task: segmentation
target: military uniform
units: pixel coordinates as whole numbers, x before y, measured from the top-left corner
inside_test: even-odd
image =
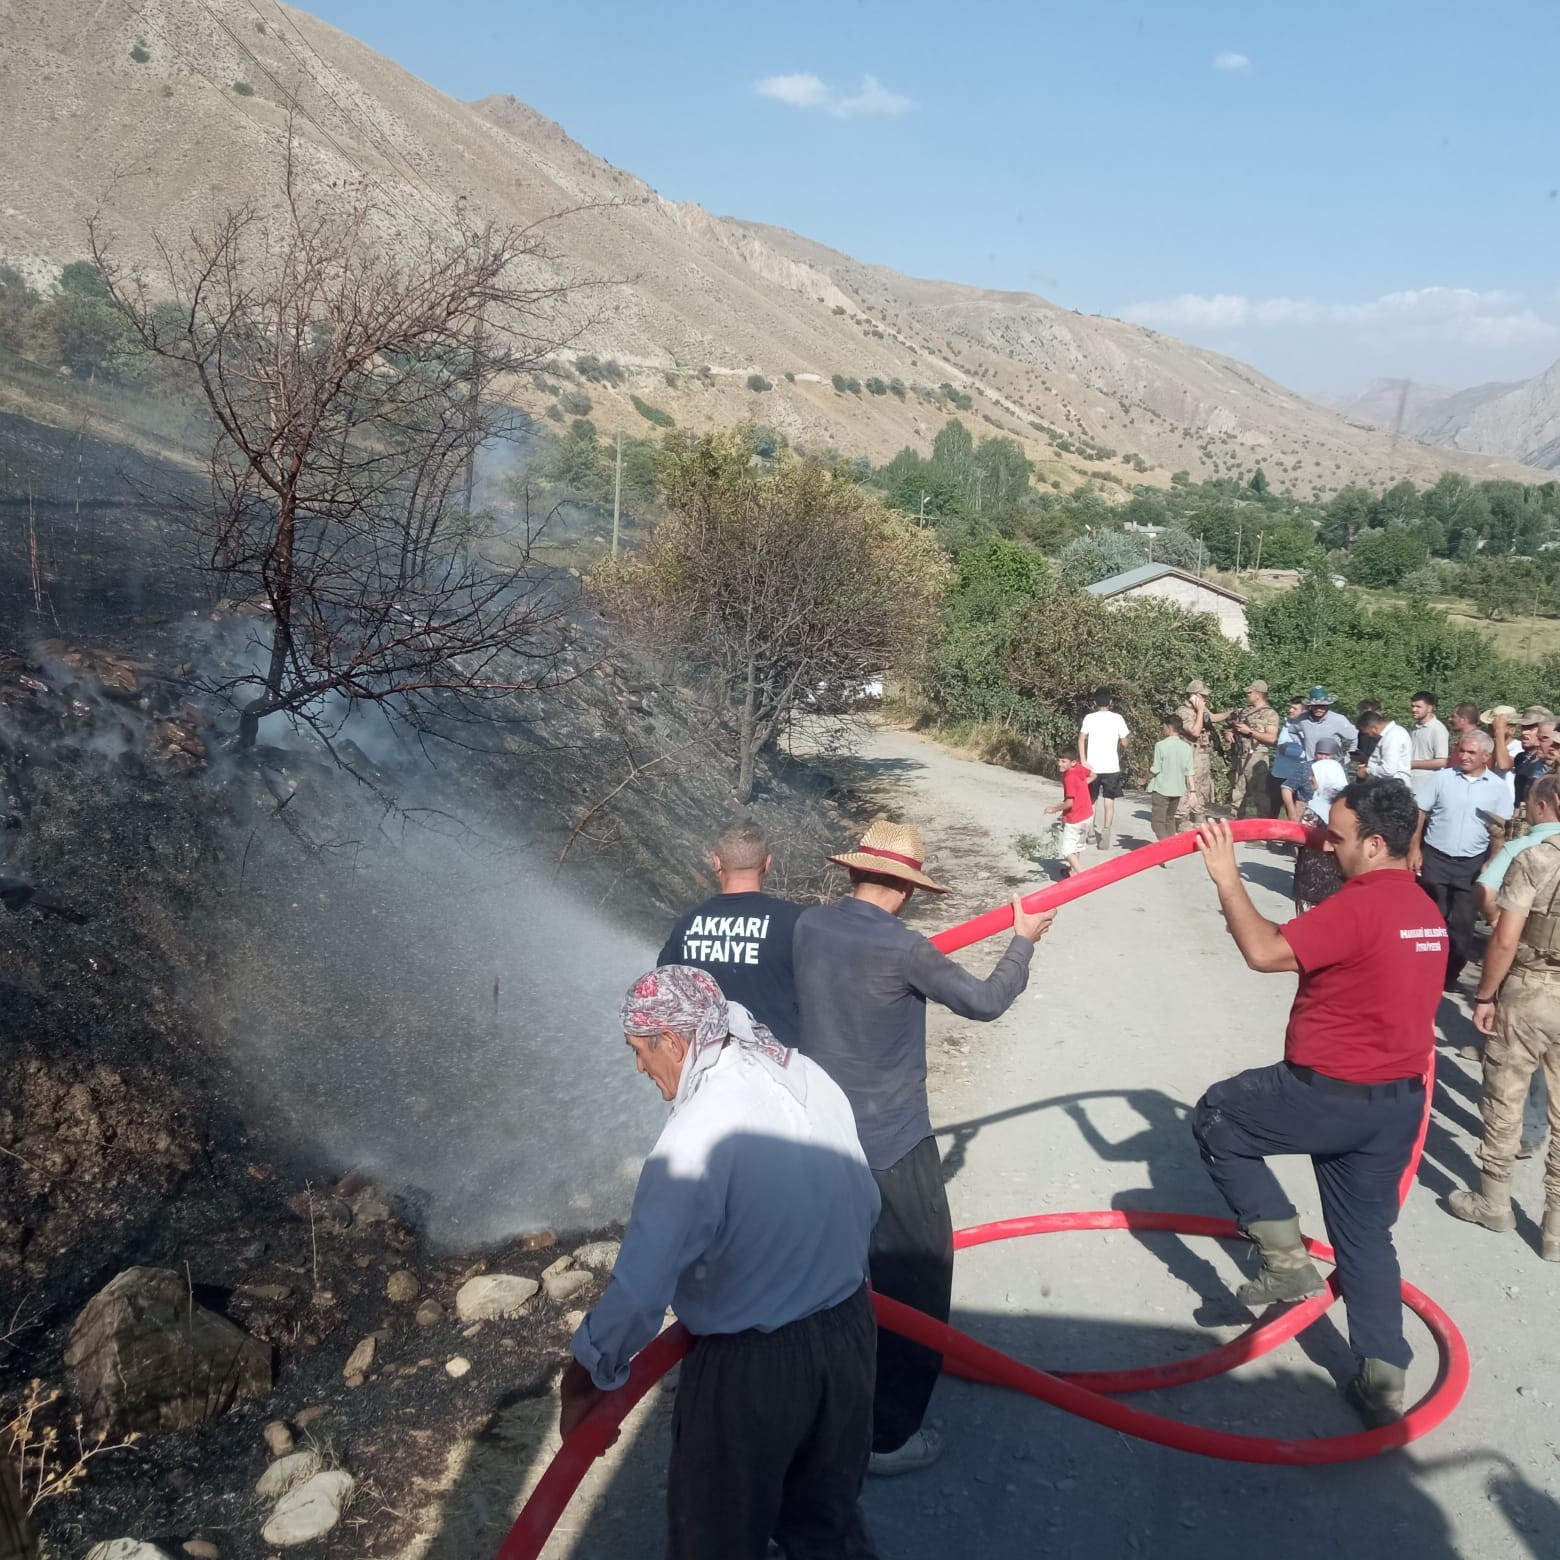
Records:
[[[1186,731],[1186,739],[1193,747],[1193,760],[1191,778],[1192,789],[1187,798],[1187,821],[1193,829],[1204,821],[1212,799],[1212,739],[1208,708],[1204,708],[1204,730],[1200,738],[1193,738],[1190,732],[1198,714],[1190,702],[1184,702],[1175,710]]]
[[[1271,767],[1272,743],[1241,736],[1236,761],[1232,766],[1231,808],[1237,817],[1241,815],[1247,802],[1254,797],[1259,816],[1269,816],[1269,779]],[[1239,713],[1239,717],[1252,731],[1276,738],[1283,723],[1277,711],[1264,703]]]
[[[1494,1182],[1509,1182],[1521,1139],[1523,1111],[1534,1071],[1542,1066],[1548,1087],[1551,1132],[1545,1177],[1547,1236],[1551,1210],[1560,1220],[1560,837],[1550,837],[1524,851],[1511,866],[1498,896],[1499,909],[1526,916],[1512,967],[1498,994],[1495,1035],[1486,1042],[1480,1107],[1485,1129],[1479,1157],[1483,1173]]]

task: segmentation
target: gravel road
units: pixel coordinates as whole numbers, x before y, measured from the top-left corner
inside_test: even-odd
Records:
[[[1210,1461],[1128,1439],[1012,1394],[945,1379],[931,1408],[949,1443],[942,1462],[914,1476],[868,1483],[867,1506],[884,1560],[944,1560],[951,1555],[1154,1556],[1156,1560],[1410,1554],[1416,1559],[1560,1557],[1560,1270],[1537,1257],[1540,1165],[1518,1165],[1519,1233],[1502,1238],[1452,1220],[1438,1204],[1473,1171],[1478,1077],[1455,1053],[1472,1035],[1465,1010],[1443,1005],[1436,1113],[1423,1166],[1398,1230],[1406,1274],[1451,1311],[1471,1345],[1474,1384],[1452,1421],[1409,1449],[1368,1463],[1306,1471]],[[931,1025],[932,1095],[956,1226],[1040,1211],[1141,1207],[1224,1214],[1189,1136],[1188,1111],[1208,1082],[1279,1056],[1292,980],[1247,972],[1231,945],[1199,862],[1185,860],[1066,907],[1037,955],[1030,988],[1001,1021],[980,1027],[939,1012]],[[1248,1318],[1228,1297],[1240,1271],[1234,1251],[1211,1242],[1113,1232],[1007,1242],[960,1255],[954,1323],[1029,1362],[1058,1370],[1147,1364],[1201,1351],[1234,1335]],[[1042,871],[1013,850],[1015,835],[1043,835],[1055,784],[960,758],[907,732],[879,729],[857,761],[888,809],[924,830],[933,871],[959,892],[917,909],[916,924],[931,932],[1036,883]],[[1216,1381],[1133,1399],[1147,1409],[1253,1435],[1318,1436],[1359,1428],[1335,1389],[1351,1367],[1345,1337],[1329,1318],[1273,1355]],[[667,1394],[661,1393],[597,1471],[546,1553],[603,1560],[659,1553]],[[1285,918],[1289,863],[1259,847],[1246,848],[1243,871],[1263,912]],[[552,1439],[518,1432],[493,1467],[491,1526],[513,1502],[517,1452],[538,1471]],[[1309,1232],[1322,1234],[1310,1167],[1296,1159],[1279,1163]],[[1436,1358],[1429,1337],[1414,1323],[1411,1397],[1429,1388]],[[1149,841],[1146,803],[1128,797],[1117,810],[1128,845]],[[1000,946],[991,942],[961,955],[974,969],[989,967]]]

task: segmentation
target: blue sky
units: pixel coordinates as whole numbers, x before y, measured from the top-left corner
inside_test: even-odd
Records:
[[[906,0],[799,0],[760,8],[710,0],[579,0],[546,5],[479,0],[312,0],[309,9],[457,98],[509,91],[556,121],[585,146],[671,197],[786,228],[906,273],[1039,293],[1071,308],[1123,316],[1238,356],[1299,389],[1350,389],[1381,375],[1455,385],[1526,376],[1560,357],[1560,121],[1553,108],[1560,16],[1557,0],[1310,0],[1304,4],[1251,0],[974,0],[963,5]]]

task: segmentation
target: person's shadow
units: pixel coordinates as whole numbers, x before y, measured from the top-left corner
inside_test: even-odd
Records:
[[[1118,1142],[1108,1139],[1090,1117],[1081,1098],[1065,1101],[1062,1108],[1097,1157],[1109,1163],[1142,1162],[1148,1174],[1148,1187],[1123,1189],[1112,1196],[1113,1209],[1162,1209],[1179,1207],[1188,1193],[1206,1201],[1207,1188],[1204,1181],[1193,1192],[1184,1173],[1187,1159],[1200,1164],[1191,1148],[1190,1107],[1155,1089],[1112,1091],[1142,1118],[1145,1127]],[[1156,1234],[1139,1237],[1164,1263],[1169,1272],[1200,1297],[1194,1320],[1207,1327],[1250,1324],[1251,1314],[1234,1299],[1218,1269],[1179,1237]],[[1173,1150],[1178,1141],[1183,1151],[1178,1155]]]

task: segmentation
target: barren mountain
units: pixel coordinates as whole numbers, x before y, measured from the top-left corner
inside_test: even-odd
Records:
[[[1454,394],[1424,410],[1414,421],[1412,435],[1428,444],[1459,450],[1504,455],[1547,470],[1560,469],[1560,361],[1541,375],[1524,382],[1486,384]]]
[[[1335,395],[1313,394],[1312,399],[1352,422],[1395,433],[1413,430],[1421,416],[1455,393],[1447,387],[1428,385],[1405,379],[1376,379],[1361,392]]]
[[[694,205],[670,201],[573,142],[562,129],[509,96],[458,103],[329,25],[269,0],[0,0],[7,49],[0,59],[0,135],[12,150],[0,168],[0,256],[40,279],[85,251],[84,219],[99,211],[126,257],[149,258],[157,232],[173,240],[217,206],[278,202],[281,149],[291,124],[296,178],[307,193],[346,200],[362,188],[383,208],[381,230],[389,244],[453,224],[458,201],[468,216],[525,222],[568,211],[547,225],[560,273],[586,277],[562,364],[585,351],[623,366],[621,382],[588,386],[598,426],[647,429],[630,395],[696,428],[754,417],[806,447],[829,446],[882,459],[906,443],[924,447],[955,406],[977,430],[1020,438],[1045,479],[1062,488],[1096,477],[1164,482],[1170,472],[1245,474],[1260,463],[1275,485],[1309,495],[1351,481],[1430,480],[1448,463],[1477,476],[1534,474],[1495,455],[1438,451],[1347,422],[1234,361],[1116,319],[1080,315],[1036,297],[902,277],[772,227],[716,217]],[[554,391],[528,383],[515,393],[532,410],[546,410]]]

